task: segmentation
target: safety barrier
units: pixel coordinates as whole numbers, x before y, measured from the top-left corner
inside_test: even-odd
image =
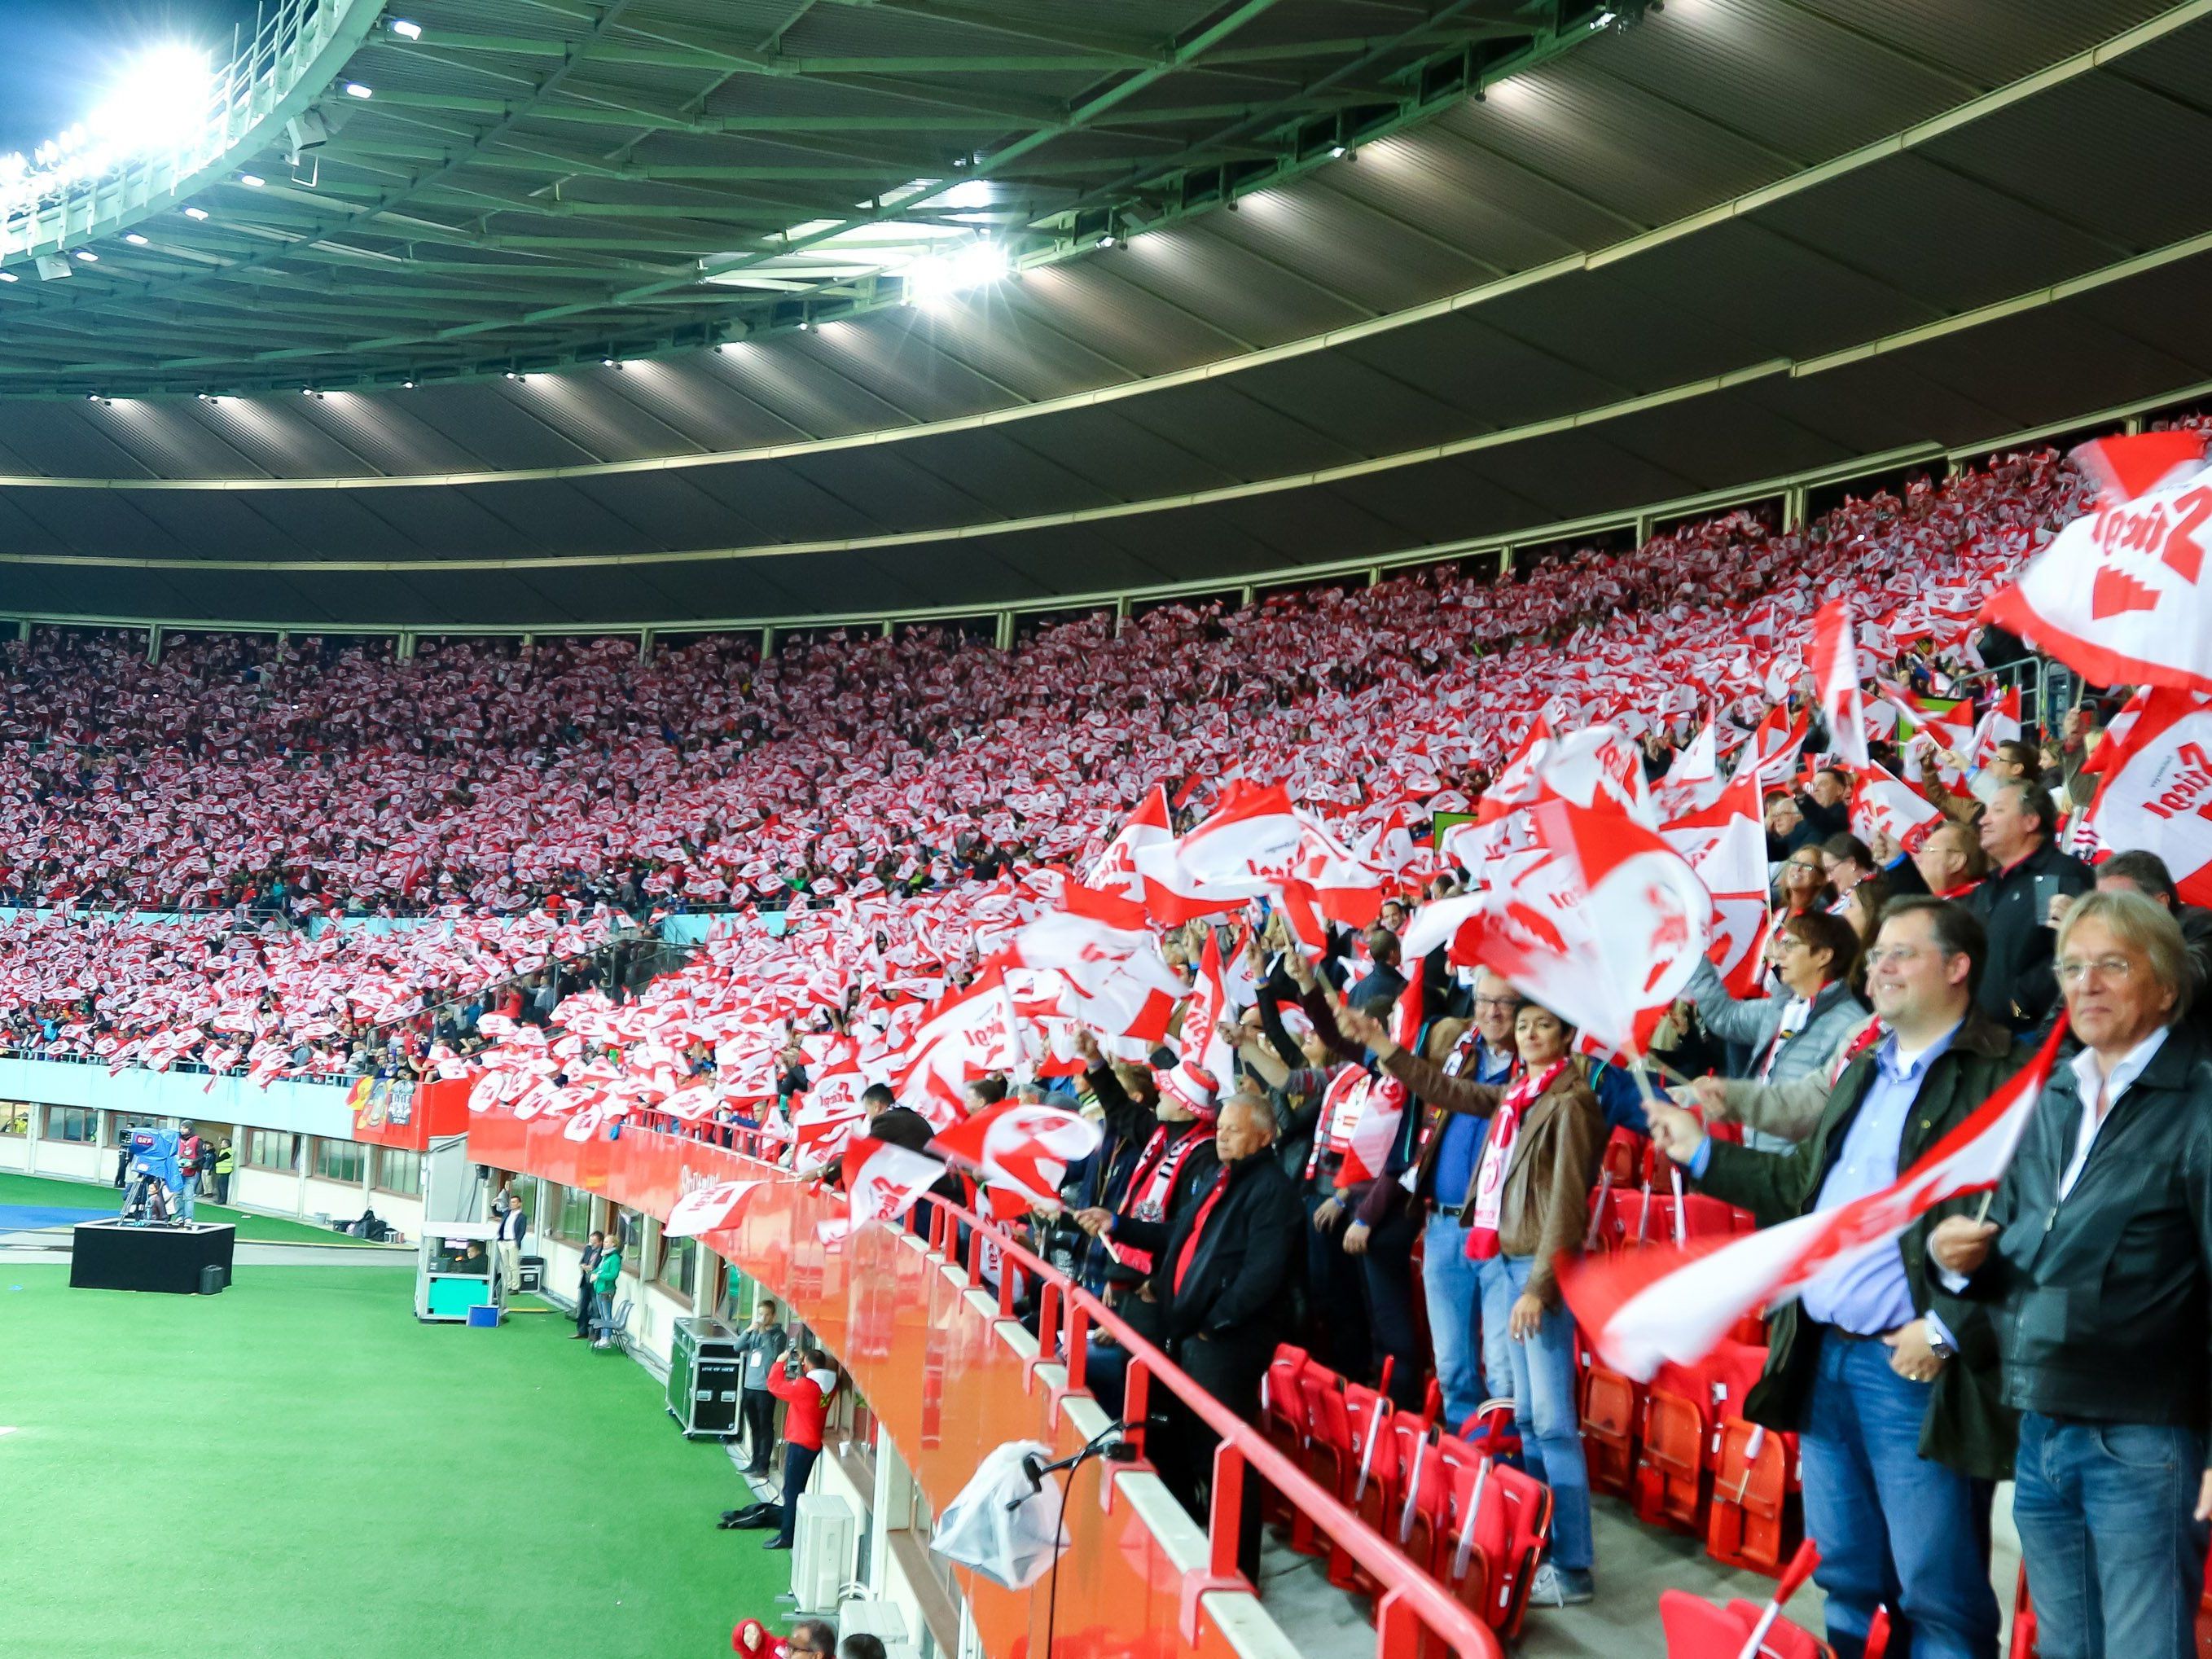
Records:
[[[1139,1423],[1164,1389],[1218,1436],[1212,1522],[1194,1557],[1175,1536],[1187,1524],[1143,1465],[1105,1465],[1097,1501],[1067,1504],[1068,1568],[1054,1598],[1006,1590],[964,1571],[959,1574],[988,1651],[1000,1656],[1127,1651],[1224,1659],[1266,1642],[1255,1591],[1236,1571],[1237,1507],[1248,1477],[1267,1482],[1378,1584],[1376,1659],[1501,1659],[1498,1638],[1469,1611],[1086,1291],[992,1223],[933,1200],[928,1240],[876,1225],[826,1244],[820,1229],[848,1217],[844,1195],[723,1146],[714,1125],[702,1138],[634,1122],[570,1140],[564,1120],[519,1120],[495,1109],[475,1115],[469,1132],[471,1160],[554,1181],[663,1218],[684,1193],[720,1180],[760,1180],[738,1225],[705,1236],[708,1247],[770,1289],[847,1368],[933,1508],[941,1510],[996,1444],[1029,1437],[1072,1453],[1089,1437],[1069,1423],[1070,1402],[1087,1401],[1083,1359],[1091,1332],[1108,1331],[1130,1354],[1127,1415]],[[1018,1272],[1036,1288],[1037,1341],[1015,1316]]]

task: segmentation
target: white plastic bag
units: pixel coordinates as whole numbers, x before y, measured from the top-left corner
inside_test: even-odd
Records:
[[[974,1476],[938,1518],[931,1549],[1008,1589],[1025,1589],[1044,1575],[1069,1540],[1059,1526],[1064,1500],[1063,1475],[1047,1475],[1040,1488],[1024,1469],[1024,1458],[1034,1457],[1040,1464],[1054,1460],[1051,1448],[1035,1441],[1002,1443],[986,1456]]]

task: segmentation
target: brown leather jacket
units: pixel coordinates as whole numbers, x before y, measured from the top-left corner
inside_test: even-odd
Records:
[[[1527,1289],[1548,1306],[1559,1303],[1553,1265],[1561,1255],[1579,1252],[1587,1232],[1589,1192],[1598,1179],[1607,1131],[1604,1115],[1580,1066],[1571,1062],[1528,1112],[1516,1133],[1506,1167],[1499,1218],[1499,1246],[1505,1255],[1534,1259]],[[1504,1098],[1505,1087],[1446,1075],[1441,1067],[1402,1048],[1382,1061],[1383,1069],[1406,1084],[1411,1094],[1437,1109],[1488,1118]]]

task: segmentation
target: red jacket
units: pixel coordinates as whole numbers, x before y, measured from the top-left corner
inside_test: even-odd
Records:
[[[768,1380],[768,1391],[787,1403],[783,1434],[789,1445],[818,1451],[823,1446],[828,1402],[835,1387],[826,1390],[805,1371],[796,1377],[787,1376],[782,1366],[771,1367]]]

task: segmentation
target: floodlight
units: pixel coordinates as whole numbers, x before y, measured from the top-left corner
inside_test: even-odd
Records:
[[[248,173],[238,175],[240,185],[253,188],[262,188],[265,184],[265,179],[258,175]]]
[[[1000,244],[979,240],[947,254],[933,254],[916,259],[905,269],[906,295],[911,301],[925,305],[1003,278],[1007,275],[1011,264],[1006,248]]]
[[[373,88],[358,82],[348,82],[344,86],[343,90],[346,95],[356,99],[367,100],[374,96]]]
[[[182,210],[185,216],[195,221],[205,221],[210,216],[208,210],[194,206],[187,206]]]
[[[419,40],[422,33],[422,26],[416,22],[404,19],[391,19],[387,26],[391,33],[410,40]]]

